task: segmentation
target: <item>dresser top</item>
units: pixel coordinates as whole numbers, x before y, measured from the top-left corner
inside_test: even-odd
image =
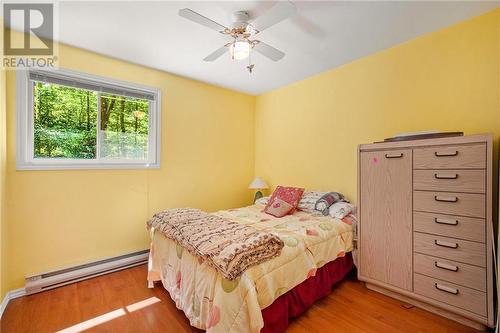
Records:
[[[477,143],[484,143],[491,144],[493,139],[493,134],[479,134],[477,135],[459,136],[455,137],[439,138],[430,139],[414,140],[391,142],[387,142],[367,144],[360,144],[358,147],[360,151],[365,151],[385,149],[410,148],[416,147],[420,147],[442,145],[470,144]]]

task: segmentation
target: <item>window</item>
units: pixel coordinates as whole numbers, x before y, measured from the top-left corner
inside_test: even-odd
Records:
[[[17,71],[17,169],[68,169],[91,168],[134,168],[159,167],[159,150],[160,94],[158,89],[62,70],[43,71],[39,70]]]

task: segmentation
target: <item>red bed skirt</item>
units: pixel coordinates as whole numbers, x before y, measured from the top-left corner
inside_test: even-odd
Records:
[[[316,301],[330,294],[332,287],[343,279],[353,268],[353,262],[351,252],[346,255],[326,264],[317,270],[316,275],[309,278],[278,298],[269,306],[262,310],[264,322],[264,326],[260,333],[277,333],[284,332],[288,325],[290,318],[295,318],[307,310]]]

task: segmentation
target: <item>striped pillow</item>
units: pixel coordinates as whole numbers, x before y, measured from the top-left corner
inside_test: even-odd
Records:
[[[297,207],[300,210],[308,212],[313,212],[315,209],[316,202],[323,196],[328,192],[309,191],[305,191]]]

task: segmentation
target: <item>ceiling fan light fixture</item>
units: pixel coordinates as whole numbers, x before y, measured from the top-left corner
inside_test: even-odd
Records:
[[[249,56],[251,47],[250,43],[246,40],[236,40],[235,42],[231,44],[230,48],[230,52],[232,59],[241,60],[246,58]]]
[[[262,15],[253,18],[249,24],[250,16],[247,11],[239,11],[235,13],[233,19],[234,23],[230,28],[220,24],[188,8],[179,9],[179,15],[191,21],[216,31],[233,40],[223,45],[207,56],[202,60],[208,62],[212,62],[224,55],[228,50],[232,59],[240,60],[248,58],[250,60],[251,52],[254,50],[273,61],[280,61],[286,54],[262,41],[252,39],[255,35],[272,26],[296,14],[297,10],[295,4],[289,0],[279,1]],[[246,68],[251,72],[254,66],[249,60],[250,65]]]

